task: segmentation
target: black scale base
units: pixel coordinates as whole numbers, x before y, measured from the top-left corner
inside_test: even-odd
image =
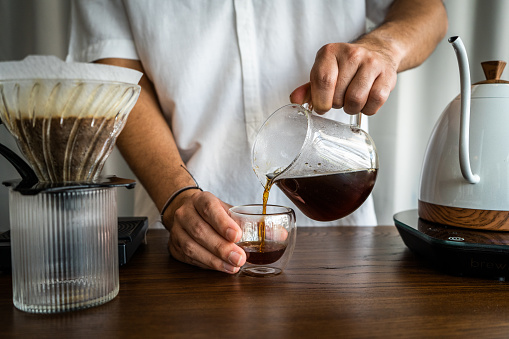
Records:
[[[396,227],[406,246],[418,255],[430,262],[437,268],[446,273],[463,276],[474,276],[493,279],[497,279],[502,281],[509,280],[509,232],[486,231],[448,226],[429,222],[419,218],[417,210],[410,210],[395,214],[394,219]]]

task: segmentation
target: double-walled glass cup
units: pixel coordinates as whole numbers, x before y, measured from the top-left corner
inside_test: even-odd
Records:
[[[265,215],[263,212],[263,205],[259,204],[237,206],[230,208],[229,213],[230,217],[237,222],[243,232],[242,237],[237,244],[244,249],[246,256],[246,264],[242,267],[240,272],[248,275],[260,277],[274,276],[280,274],[289,262],[295,246],[296,238],[296,227],[294,211],[290,208],[282,206],[272,205],[267,205]]]

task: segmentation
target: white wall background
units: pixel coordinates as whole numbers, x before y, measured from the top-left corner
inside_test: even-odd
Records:
[[[421,67],[399,74],[397,86],[388,101],[377,115],[370,118],[370,132],[377,146],[380,160],[379,176],[373,194],[380,224],[392,224],[392,216],[396,212],[417,207],[420,171],[428,138],[434,125],[444,108],[459,92],[459,76],[455,54],[445,38],[439,45],[431,57]],[[64,58],[66,53],[68,37],[67,30],[69,4],[67,0],[0,0],[0,61],[21,59],[30,54],[52,54]],[[509,21],[505,18],[509,12],[509,0],[445,0],[449,21],[448,36],[460,35],[469,54],[473,83],[484,79],[480,65],[480,61],[495,60],[509,60]],[[121,177],[134,178],[119,153],[115,151],[109,159],[104,171]],[[1,185],[0,190],[0,231],[8,230],[8,190]],[[119,193],[119,215],[127,216],[132,215],[133,203],[133,192],[123,189]],[[6,160],[0,157],[0,181],[19,177],[15,171]],[[4,127],[0,127],[0,142],[12,149],[16,149],[15,143]],[[501,78],[509,79],[505,74]]]

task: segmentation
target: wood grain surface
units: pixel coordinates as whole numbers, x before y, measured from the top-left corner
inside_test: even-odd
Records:
[[[120,269],[120,293],[115,299],[101,306],[80,311],[53,315],[37,315],[21,312],[12,305],[11,274],[0,273],[0,338],[240,338],[354,338],[466,337],[501,338],[509,336],[509,283],[483,279],[451,276],[438,271],[414,255],[405,247],[394,226],[378,227],[299,227],[296,249],[289,265],[283,274],[269,278],[255,278],[204,270],[178,262],[169,257],[166,246],[168,236],[165,230],[149,230],[148,244],[141,247],[128,264]]]
[[[509,211],[485,210],[453,207],[434,204],[418,200],[418,209],[419,217],[425,220],[445,225],[475,229],[497,231],[509,231]]]

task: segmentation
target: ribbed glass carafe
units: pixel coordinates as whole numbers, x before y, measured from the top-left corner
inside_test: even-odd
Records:
[[[114,298],[119,292],[118,263],[118,235],[116,188],[94,188],[67,190],[56,192],[43,192],[36,195],[23,195],[11,189],[10,194],[11,242],[12,260],[13,302],[16,308],[24,311],[36,313],[54,313],[86,308],[102,304]]]

